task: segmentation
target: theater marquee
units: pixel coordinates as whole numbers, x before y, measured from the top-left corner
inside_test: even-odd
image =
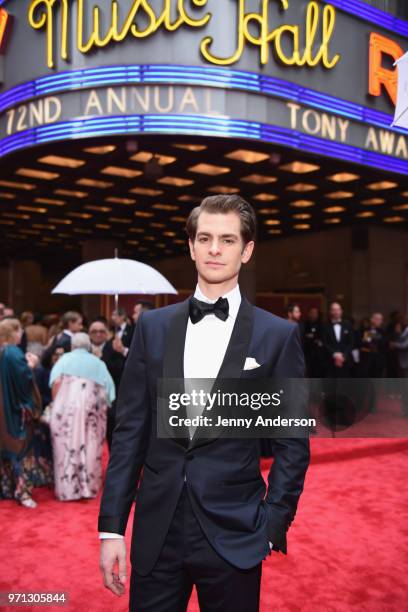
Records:
[[[287,0],[79,0],[72,2],[66,0],[0,0],[0,38],[5,39],[6,23],[17,22],[3,49],[3,86],[0,90],[0,155],[45,142],[104,134],[145,133],[201,134],[252,138],[402,173],[408,173],[408,144],[404,132],[390,128],[396,92],[396,71],[392,64],[408,47],[408,23],[384,15],[359,2]]]

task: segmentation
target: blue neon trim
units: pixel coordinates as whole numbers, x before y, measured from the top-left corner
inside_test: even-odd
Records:
[[[0,113],[17,104],[25,102],[38,96],[77,90],[102,85],[158,84],[165,83],[203,85],[209,87],[254,92],[300,103],[321,110],[330,112],[347,118],[402,134],[407,134],[402,128],[391,127],[393,115],[371,109],[361,105],[291,83],[275,77],[237,70],[208,67],[153,65],[132,65],[94,68],[67,72],[41,77],[34,81],[22,84],[0,95]]]
[[[102,136],[114,134],[161,133],[245,138],[287,146],[309,152],[340,159],[359,164],[406,175],[408,174],[408,162],[381,154],[364,150],[354,146],[331,142],[286,128],[254,122],[224,118],[188,115],[150,115],[138,115],[80,119],[34,128],[6,137],[0,144],[0,156],[28,147],[61,140]]]
[[[408,35],[408,21],[402,19],[389,13],[360,1],[361,0],[323,0],[328,4],[330,4],[343,11],[354,16],[390,31],[396,34],[407,37]]]

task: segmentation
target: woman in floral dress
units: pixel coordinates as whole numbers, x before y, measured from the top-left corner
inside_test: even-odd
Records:
[[[107,407],[115,398],[115,390],[113,381],[104,363],[91,353],[91,344],[88,334],[78,333],[72,337],[72,351],[63,355],[54,366],[51,372],[49,384],[52,388],[53,402],[51,412],[50,427],[53,451],[55,493],[57,498],[64,501],[95,497],[98,493],[102,482],[102,451],[106,430]]]

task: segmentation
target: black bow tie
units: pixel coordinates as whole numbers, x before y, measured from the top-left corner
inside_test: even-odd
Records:
[[[190,318],[193,324],[197,323],[207,315],[209,314],[213,314],[221,320],[226,321],[229,313],[229,306],[228,299],[220,297],[215,303],[209,303],[197,300],[195,297],[191,297],[189,303],[189,310]]]

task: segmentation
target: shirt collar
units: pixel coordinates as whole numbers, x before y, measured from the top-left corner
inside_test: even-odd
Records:
[[[63,332],[65,334],[71,337],[73,337],[74,334],[68,329],[64,329]]]
[[[241,300],[241,295],[238,283],[232,290],[227,293],[222,295],[221,297],[228,299],[229,307],[229,316],[235,319],[237,315],[240,306]],[[218,300],[207,298],[201,291],[198,284],[197,284],[194,295],[195,298],[201,301],[209,303],[214,303]]]

